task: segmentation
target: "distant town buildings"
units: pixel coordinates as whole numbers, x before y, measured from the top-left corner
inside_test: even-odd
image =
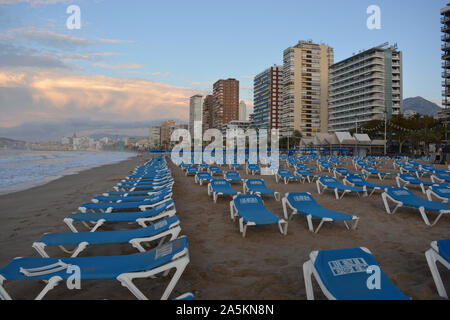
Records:
[[[329,112],[329,132],[346,131],[363,125],[372,120],[382,120],[386,116],[389,121],[393,114],[399,114],[402,101],[402,52],[397,50],[397,45],[391,46],[387,43],[359,53],[332,65],[330,69]]]
[[[176,125],[174,120],[169,120],[162,122],[160,125],[160,135],[159,142],[158,146],[162,146],[165,145],[170,144],[170,138],[173,131],[173,129],[175,126]]]

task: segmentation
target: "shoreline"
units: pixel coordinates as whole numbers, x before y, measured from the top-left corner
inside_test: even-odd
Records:
[[[77,174],[83,171],[100,167],[104,165],[113,164],[133,158],[138,156],[139,153],[127,152],[122,152],[130,155],[127,159],[117,160],[107,163],[101,163],[89,165],[68,168],[58,172],[54,175],[50,175],[40,179],[27,181],[3,187],[0,188],[0,196],[27,190],[36,187],[41,186],[63,177],[72,175]],[[66,152],[65,150],[60,152]],[[92,153],[96,153],[93,150]]]

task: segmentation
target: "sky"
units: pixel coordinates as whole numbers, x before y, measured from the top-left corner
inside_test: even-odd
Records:
[[[300,41],[310,39],[317,43],[325,43],[334,48],[335,63],[361,51],[387,42],[398,45],[403,54],[403,98],[420,96],[441,105],[441,54],[440,9],[446,6],[446,1],[400,0],[347,0],[343,1],[259,0],[193,0],[189,1],[173,0],[158,1],[150,0],[79,0],[0,0],[0,128],[12,128],[29,122],[64,121],[72,118],[96,121],[136,121],[174,119],[187,122],[190,95],[211,93],[213,83],[219,79],[235,78],[240,81],[240,98],[251,107],[253,98],[253,77],[273,64],[282,64],[282,51]],[[370,15],[366,11],[371,4],[381,8],[381,30],[368,30],[366,23]],[[80,29],[69,29],[65,23],[72,14],[65,12],[71,4],[80,8]]]

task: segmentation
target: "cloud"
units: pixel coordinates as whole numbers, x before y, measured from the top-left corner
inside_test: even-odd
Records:
[[[111,121],[120,119],[124,121],[153,120],[167,118],[176,118],[186,121],[188,117],[188,105],[189,97],[196,93],[194,90],[152,81],[137,79],[108,77],[99,75],[85,75],[53,70],[20,70],[16,68],[11,70],[5,69],[0,71],[0,109],[2,113],[0,120],[0,127],[12,127],[28,121],[47,120],[62,120],[72,117],[88,117],[94,120]]]
[[[7,44],[0,42],[0,67],[26,67],[49,68],[56,68],[69,69],[70,67],[54,57],[49,56],[45,56],[39,55],[39,52],[37,50],[24,48],[24,47]]]
[[[117,44],[123,42],[122,40],[108,39],[99,38],[91,39],[83,38],[61,33],[59,33],[42,28],[34,27],[22,27],[8,30],[5,37],[12,41],[16,41],[21,38],[36,44],[63,50],[74,50],[78,48],[91,46],[102,43]]]
[[[140,64],[133,63],[119,64],[113,64],[97,63],[92,64],[97,67],[112,69],[118,70],[123,69],[140,69],[144,68],[144,66]]]

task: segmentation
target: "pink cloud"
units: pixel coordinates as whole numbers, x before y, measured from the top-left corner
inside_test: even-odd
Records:
[[[171,117],[183,120],[188,120],[189,97],[196,93],[193,89],[175,86],[153,81],[129,78],[117,78],[98,75],[85,75],[55,71],[36,71],[24,69],[20,70],[14,69],[14,71],[0,70],[0,107],[2,114],[0,121],[0,126],[8,127],[29,121],[43,120],[66,119],[72,117],[89,117],[93,120],[125,120],[130,121],[153,120]]]

